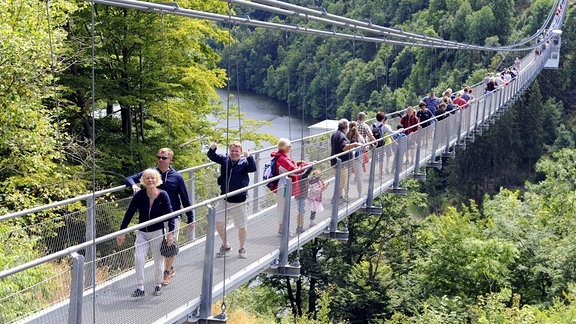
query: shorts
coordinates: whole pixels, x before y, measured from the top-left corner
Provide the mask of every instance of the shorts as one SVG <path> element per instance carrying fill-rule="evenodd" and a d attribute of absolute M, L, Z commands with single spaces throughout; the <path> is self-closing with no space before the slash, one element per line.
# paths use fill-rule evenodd
<path fill-rule="evenodd" d="M 244 202 L 239 203 L 227 202 L 221 199 L 216 205 L 216 222 L 224 222 L 228 219 L 232 218 L 235 228 L 247 228 L 247 216 L 246 203 Z"/>
<path fill-rule="evenodd" d="M 298 211 L 298 215 L 303 215 L 305 214 L 306 198 L 295 198 L 295 199 L 297 203 Z"/>

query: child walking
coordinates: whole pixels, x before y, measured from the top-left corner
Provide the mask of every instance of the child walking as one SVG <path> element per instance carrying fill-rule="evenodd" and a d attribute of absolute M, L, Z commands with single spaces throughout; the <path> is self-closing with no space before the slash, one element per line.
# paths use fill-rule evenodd
<path fill-rule="evenodd" d="M 311 163 L 312 166 L 302 173 L 299 173 L 299 177 L 300 179 L 299 183 L 300 189 L 300 193 L 298 196 L 294 196 L 298 206 L 297 225 L 296 231 L 299 235 L 305 232 L 304 223 L 305 208 L 306 204 L 306 200 L 308 193 L 308 177 L 313 170 L 313 166 L 317 163 L 315 161 Z M 296 167 L 302 168 L 309 165 L 303 160 L 301 160 L 296 163 Z"/>
<path fill-rule="evenodd" d="M 322 179 L 322 172 L 319 170 L 314 170 L 311 174 L 308 181 L 309 183 L 309 194 L 306 200 L 306 204 L 311 211 L 310 216 L 310 221 L 309 228 L 310 228 L 316 225 L 315 221 L 316 213 L 324 210 L 322 202 L 322 197 L 323 191 L 329 186 L 329 182 L 324 183 Z"/>

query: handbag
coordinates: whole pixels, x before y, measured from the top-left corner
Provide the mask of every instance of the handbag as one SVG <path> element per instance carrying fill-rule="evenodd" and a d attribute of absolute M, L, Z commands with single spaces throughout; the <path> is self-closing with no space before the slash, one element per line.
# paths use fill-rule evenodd
<path fill-rule="evenodd" d="M 172 257 L 177 255 L 179 251 L 178 243 L 174 239 L 172 245 L 168 245 L 165 234 L 163 237 L 160 249 L 161 255 L 165 257 Z"/>

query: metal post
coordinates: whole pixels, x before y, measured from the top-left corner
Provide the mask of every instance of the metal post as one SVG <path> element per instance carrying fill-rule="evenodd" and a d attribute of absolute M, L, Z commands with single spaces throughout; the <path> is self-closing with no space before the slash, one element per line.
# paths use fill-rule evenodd
<path fill-rule="evenodd" d="M 369 177 L 369 181 L 367 197 L 366 204 L 368 206 L 372 206 L 373 204 L 374 195 L 375 179 L 376 160 L 377 156 L 376 146 L 372 146 L 371 153 L 372 156 L 371 159 Z M 339 178 L 339 172 L 337 169 L 337 175 Z"/>
<path fill-rule="evenodd" d="M 431 159 L 430 160 L 427 164 L 427 166 L 432 167 L 440 168 L 441 166 L 441 162 L 436 162 L 436 152 L 438 140 L 437 138 L 438 136 L 438 122 L 434 122 L 434 131 L 432 143 Z"/>
<path fill-rule="evenodd" d="M 449 119 L 453 116 L 448 116 L 448 119 L 445 119 L 445 124 L 448 124 L 445 126 L 446 130 L 446 143 L 444 152 L 443 157 L 446 157 L 455 158 L 455 151 L 450 152 L 451 131 L 451 129 L 452 119 Z M 468 109 L 472 109 L 471 105 Z"/>
<path fill-rule="evenodd" d="M 503 89 L 504 90 L 499 92 L 498 101 L 497 105 L 496 106 L 492 106 L 490 110 L 490 118 L 492 115 L 492 111 L 496 109 L 501 106 L 506 90 L 507 87 L 506 87 Z"/>
<path fill-rule="evenodd" d="M 469 133 L 471 129 L 475 129 L 477 125 L 477 120 L 475 121 L 474 126 L 473 128 L 472 125 L 472 113 L 466 111 L 466 110 L 460 111 L 464 113 L 466 113 L 468 117 L 467 120 L 467 129 Z"/>
<path fill-rule="evenodd" d="M 95 228 L 96 224 L 95 219 L 95 203 L 93 197 L 88 197 L 86 203 L 87 203 L 86 216 L 86 225 L 85 229 L 86 233 L 86 242 L 92 241 L 95 237 L 96 230 Z M 91 245 L 90 247 L 86 248 L 86 258 L 87 262 L 86 269 L 86 276 L 85 280 L 86 284 L 86 287 L 93 287 L 95 284 L 95 278 L 96 256 L 95 246 Z"/>
<path fill-rule="evenodd" d="M 300 276 L 300 264 L 297 260 L 294 264 L 288 264 L 288 258 L 289 250 L 288 248 L 290 236 L 290 216 L 292 189 L 292 181 L 290 177 L 286 177 L 284 192 L 284 203 L 281 238 L 280 237 L 279 256 L 278 261 L 271 265 L 267 272 L 277 275 L 279 275 L 296 278 Z"/>
<path fill-rule="evenodd" d="M 335 172 L 336 170 L 334 183 L 335 183 L 334 187 L 334 191 L 332 199 L 332 217 L 336 214 L 337 216 L 339 208 L 340 207 L 338 207 L 340 199 L 340 182 L 341 176 L 342 162 L 340 158 L 336 158 L 337 162 Z"/>
<path fill-rule="evenodd" d="M 403 158 L 401 148 L 406 147 L 408 145 L 406 136 L 400 136 L 396 142 L 397 146 L 396 145 L 395 164 L 395 169 L 393 185 L 391 191 L 393 193 L 407 195 L 407 189 L 399 186 L 401 167 Z"/>
<path fill-rule="evenodd" d="M 68 311 L 68 324 L 78 324 L 82 323 L 83 290 L 84 286 L 84 256 L 81 255 L 75 252 L 71 253 L 72 259 L 72 272 L 71 276 L 70 299 Z"/>
<path fill-rule="evenodd" d="M 194 205 L 196 201 L 195 200 L 195 175 L 194 171 L 189 171 L 188 174 L 189 176 L 187 189 L 190 200 L 191 205 Z M 190 231 L 186 230 L 186 237 L 189 242 L 193 241 L 196 237 L 196 227 L 194 227 L 193 231 Z M 181 230 L 178 227 L 177 231 Z M 182 214 L 182 217 L 184 217 L 184 214 Z"/>
<path fill-rule="evenodd" d="M 191 205 L 194 205 L 196 201 L 195 198 L 195 176 L 194 171 L 190 171 L 188 172 L 189 176 L 187 189 L 190 199 Z"/>
<path fill-rule="evenodd" d="M 416 153 L 414 164 L 413 177 L 422 181 L 426 181 L 426 173 L 424 172 L 419 172 L 420 164 L 421 147 L 423 130 L 419 129 L 416 133 L 417 134 Z M 414 134 L 413 132 L 411 135 Z"/>
<path fill-rule="evenodd" d="M 480 127 L 486 123 L 486 115 L 487 103 L 489 100 L 489 106 L 491 105 L 493 100 L 494 94 L 494 92 L 490 92 L 490 94 L 489 94 L 484 102 L 482 112 L 482 118 L 481 120 Z"/>
<path fill-rule="evenodd" d="M 292 190 L 292 181 L 290 177 L 286 177 L 285 185 L 284 190 L 284 208 L 283 212 L 282 233 L 280 245 L 279 258 L 279 267 L 285 267 L 288 263 L 288 248 L 290 228 L 290 213 Z"/>
<path fill-rule="evenodd" d="M 213 277 L 214 260 L 215 250 L 215 222 L 216 212 L 214 207 L 210 206 L 209 205 L 207 221 L 208 221 L 207 227 L 206 240 L 204 259 L 201 293 L 201 298 L 199 318 L 202 319 L 208 319 L 211 314 L 212 297 Z"/>
<path fill-rule="evenodd" d="M 262 181 L 262 172 L 260 168 L 260 152 L 256 152 L 255 154 L 254 152 L 254 158 L 256 165 L 256 171 L 254 177 L 254 183 L 258 183 Z M 260 206 L 259 201 L 259 196 L 260 198 L 259 191 L 260 189 L 266 187 L 260 186 L 259 187 L 255 187 L 253 190 L 253 196 L 254 198 L 252 204 L 253 209 L 253 213 L 256 214 L 259 210 Z"/>
<path fill-rule="evenodd" d="M 458 111 L 458 124 L 457 137 L 456 146 L 462 149 L 464 149 L 466 146 L 465 140 L 462 139 L 462 131 L 463 119 L 463 115 L 464 115 L 462 111 Z M 466 134 L 465 137 L 468 136 L 469 130 L 466 130 Z M 475 109 L 478 110 L 478 107 Z"/>

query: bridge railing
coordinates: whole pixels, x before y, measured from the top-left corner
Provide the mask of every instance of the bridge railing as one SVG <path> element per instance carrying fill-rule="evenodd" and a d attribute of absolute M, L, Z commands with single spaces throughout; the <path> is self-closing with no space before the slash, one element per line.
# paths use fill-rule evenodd
<path fill-rule="evenodd" d="M 37 240 L 38 251 L 32 257 L 9 260 L 0 275 L 0 280 L 8 276 L 18 277 L 17 284 L 2 287 L 7 297 L 0 299 L 1 308 L 12 312 L 1 312 L 0 322 L 11 322 L 32 314 L 43 316 L 43 310 L 50 306 L 62 312 L 52 312 L 50 316 L 63 319 L 78 315 L 74 311 L 82 305 L 82 296 L 92 293 L 92 297 L 114 294 L 134 285 L 134 278 L 122 282 L 118 279 L 128 278 L 133 266 L 133 231 L 150 224 L 141 224 L 116 232 L 130 198 L 115 199 L 114 194 L 127 188 L 120 186 L 44 206 L 1 216 L 0 221 L 5 221 L 18 217 L 46 211 L 55 215 L 50 220 L 0 234 L 1 249 L 17 246 L 16 240 L 28 237 Z M 362 154 L 335 167 L 330 166 L 330 132 L 293 141 L 293 160 L 319 161 L 316 168 L 323 171 L 325 179 L 333 182 L 324 197 L 326 209 L 317 216 L 318 228 L 310 230 L 306 236 L 298 237 L 299 243 L 303 243 L 322 233 L 327 226 L 333 234 L 338 232 L 338 223 L 352 212 L 361 208 L 368 210 L 373 207 L 373 197 L 388 191 L 403 193 L 400 180 L 410 177 L 424 178 L 425 174 L 420 171 L 422 167 L 441 167 L 441 157 L 454 157 L 455 148 L 462 148 L 477 135 L 481 135 L 526 89 L 542 68 L 547 52 L 543 52 L 538 59 L 532 53 L 523 59 L 521 72 L 513 82 L 497 91 L 485 94 L 480 84 L 474 87 L 475 100 L 466 108 L 381 148 L 366 147 L 366 157 Z M 181 171 L 186 179 L 193 206 L 163 217 L 165 219 L 189 210 L 195 210 L 197 234 L 195 241 L 187 240 L 185 230 L 181 228 L 180 243 L 183 249 L 202 250 L 214 245 L 213 233 L 206 230 L 210 208 L 221 200 L 215 183 L 219 170 L 213 162 Z M 253 176 L 253 185 L 249 186 L 250 197 L 247 203 L 253 227 L 261 226 L 262 232 L 275 235 L 279 218 L 276 196 L 266 188 L 261 180 L 261 170 L 275 146 L 253 152 L 259 168 Z M 273 252 L 260 251 L 268 255 L 254 274 L 271 265 L 270 260 L 281 259 L 296 248 L 285 231 L 280 248 L 275 242 Z M 298 212 L 296 204 L 288 198 L 286 228 L 294 227 L 294 219 Z M 123 233 L 127 234 L 126 250 L 117 248 L 114 238 Z M 201 265 L 206 261 L 198 254 L 188 261 Z M 97 312 L 98 306 L 93 303 L 91 311 L 84 302 L 84 313 Z M 340 180 L 347 195 L 340 199 Z M 193 290 L 200 290 L 201 281 L 196 278 Z M 264 235 L 260 243 L 269 245 L 269 235 Z M 121 302 L 113 298 L 117 303 L 108 307 L 125 307 Z M 396 116 L 389 121 L 393 125 L 399 123 Z M 77 271 L 80 267 L 83 271 L 79 282 Z M 177 306 L 188 303 L 189 299 L 174 304 Z"/>

